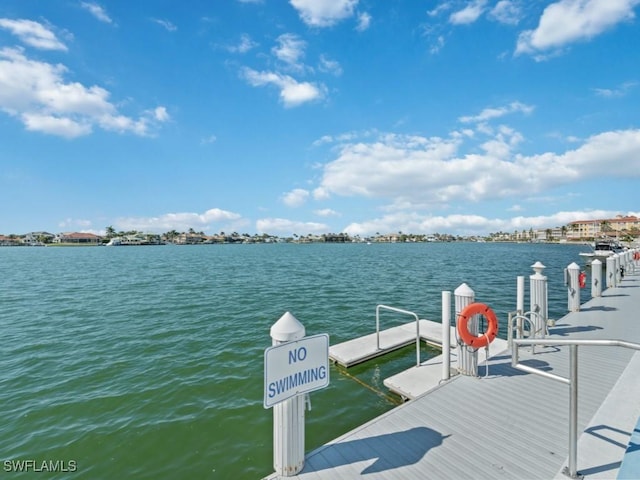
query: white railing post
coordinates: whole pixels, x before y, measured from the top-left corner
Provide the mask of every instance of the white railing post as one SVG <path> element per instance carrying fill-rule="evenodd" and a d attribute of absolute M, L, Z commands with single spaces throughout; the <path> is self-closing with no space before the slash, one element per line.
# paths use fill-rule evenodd
<path fill-rule="evenodd" d="M 517 318 L 516 321 L 516 329 L 518 333 L 518 337 L 521 337 L 523 333 L 523 322 L 522 317 L 524 314 L 524 304 L 525 284 L 525 280 L 524 276 L 517 276 L 517 288 L 516 311 Z M 511 331 L 511 328 L 508 330 Z"/>
<path fill-rule="evenodd" d="M 471 349 L 464 343 L 458 341 L 458 363 L 457 367 L 459 372 L 464 375 L 473 376 L 477 376 L 478 368 L 477 370 L 478 357 L 477 350 Z M 473 290 L 464 282 L 454 291 L 455 301 L 456 329 L 459 321 L 459 315 L 465 307 L 474 302 L 475 294 Z M 468 319 L 468 330 L 473 335 L 478 335 L 478 325 L 477 318 Z"/>
<path fill-rule="evenodd" d="M 591 273 L 592 279 L 591 286 L 591 294 L 593 298 L 602 296 L 602 263 L 599 259 L 594 259 L 591 263 Z"/>
<path fill-rule="evenodd" d="M 546 333 L 546 328 L 548 316 L 547 291 L 547 277 L 541 274 L 546 267 L 538 261 L 530 267 L 536 272 L 530 276 L 530 306 L 532 323 L 535 325 L 535 333 L 534 338 L 544 338 Z"/>
<path fill-rule="evenodd" d="M 305 432 L 305 395 L 301 394 L 283 401 L 273 406 L 273 415 L 274 469 L 277 474 L 283 476 L 292 476 L 300 472 L 304 466 Z M 272 345 L 278 345 L 302 339 L 305 335 L 305 328 L 291 313 L 287 312 L 271 327 L 270 333 L 272 340 Z"/>
<path fill-rule="evenodd" d="M 442 367 L 442 380 L 448 380 L 450 377 L 450 362 L 451 358 L 450 353 L 450 336 L 451 314 L 451 291 L 442 291 L 442 356 L 443 360 Z"/>
<path fill-rule="evenodd" d="M 567 274 L 568 307 L 568 311 L 572 312 L 576 312 L 580 310 L 580 293 L 579 279 L 580 267 L 574 262 L 567 267 L 568 276 Z"/>

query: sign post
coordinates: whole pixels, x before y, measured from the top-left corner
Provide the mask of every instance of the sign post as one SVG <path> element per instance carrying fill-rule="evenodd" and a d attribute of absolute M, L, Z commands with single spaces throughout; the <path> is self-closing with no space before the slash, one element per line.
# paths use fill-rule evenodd
<path fill-rule="evenodd" d="M 304 447 L 305 399 L 304 394 L 327 386 L 329 382 L 328 353 L 329 337 L 323 334 L 304 338 L 306 328 L 291 314 L 287 311 L 271 328 L 272 346 L 266 349 L 264 355 L 264 408 L 273 408 L 274 430 L 274 468 L 276 473 L 282 476 L 292 476 L 300 472 L 304 465 Z"/>

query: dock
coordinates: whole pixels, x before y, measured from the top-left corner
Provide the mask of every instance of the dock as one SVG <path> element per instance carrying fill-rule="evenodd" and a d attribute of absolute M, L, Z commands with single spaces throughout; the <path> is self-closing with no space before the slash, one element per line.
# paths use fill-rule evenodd
<path fill-rule="evenodd" d="M 514 368 L 511 364 L 511 352 L 496 345 L 487 360 L 479 361 L 478 377 L 458 375 L 422 390 L 411 391 L 415 378 L 406 382 L 404 397 L 413 399 L 316 449 L 306 455 L 303 471 L 285 478 L 273 473 L 268 479 L 290 478 L 304 480 L 367 478 L 371 480 L 396 478 L 409 479 L 566 479 L 563 469 L 567 466 L 569 455 L 569 387 L 562 383 Z M 578 357 L 578 429 L 577 472 L 587 479 L 640 478 L 640 458 L 638 441 L 640 412 L 640 352 L 625 348 L 605 346 L 580 346 Z M 616 340 L 640 343 L 640 273 L 627 274 L 618 287 L 611 288 L 580 306 L 580 311 L 568 313 L 549 330 L 549 339 Z M 537 346 L 534 355 L 528 347 L 520 347 L 520 363 L 560 376 L 569 377 L 569 346 Z M 431 365 L 438 369 L 438 359 L 431 359 Z"/>
<path fill-rule="evenodd" d="M 416 322 L 408 322 L 380 331 L 378 344 L 376 332 L 330 346 L 329 351 L 329 357 L 332 362 L 337 363 L 345 367 L 350 367 L 385 354 L 411 344 L 415 344 L 417 332 Z M 436 346 L 442 346 L 442 327 L 441 323 L 423 319 L 419 319 L 419 336 L 421 340 Z M 451 338 L 455 339 L 455 328 L 451 327 Z M 456 345 L 454 340 L 452 347 Z"/>

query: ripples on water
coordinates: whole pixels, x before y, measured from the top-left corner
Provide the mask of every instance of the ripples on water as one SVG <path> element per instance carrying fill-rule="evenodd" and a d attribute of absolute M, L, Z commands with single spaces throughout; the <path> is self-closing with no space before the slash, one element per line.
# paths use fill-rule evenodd
<path fill-rule="evenodd" d="M 531 275 L 530 265 L 540 259 L 548 268 L 550 317 L 559 318 L 566 312 L 566 291 L 563 286 L 563 269 L 578 258 L 578 246 L 437 243 L 431 244 L 318 245 L 232 245 L 111 248 L 0 248 L 0 324 L 3 334 L 0 361 L 0 461 L 21 459 L 77 461 L 76 478 L 258 478 L 272 472 L 272 412 L 262 408 L 263 350 L 270 345 L 269 328 L 286 311 L 290 311 L 305 325 L 307 334 L 329 333 L 333 344 L 374 330 L 376 304 L 386 304 L 417 312 L 422 318 L 440 319 L 441 290 L 454 290 L 464 281 L 476 291 L 476 299 L 490 304 L 502 322 L 515 307 L 516 275 Z M 312 411 L 307 412 L 307 451 L 394 407 L 384 395 L 377 395 L 332 366 L 330 387 L 312 394 Z M 410 348 L 348 370 L 362 381 L 383 391 L 382 379 L 414 364 L 415 352 Z M 435 352 L 424 347 L 423 360 Z M 390 324 L 402 319 L 383 317 Z"/>

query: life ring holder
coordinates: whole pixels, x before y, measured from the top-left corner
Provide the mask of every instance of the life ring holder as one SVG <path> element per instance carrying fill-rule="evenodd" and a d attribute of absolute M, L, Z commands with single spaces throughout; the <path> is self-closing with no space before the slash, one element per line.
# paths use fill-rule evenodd
<path fill-rule="evenodd" d="M 477 349 L 487 347 L 495 339 L 498 332 L 498 321 L 496 315 L 490 307 L 482 303 L 476 302 L 465 307 L 458 316 L 457 327 L 457 332 L 460 339 L 468 346 Z M 480 335 L 476 336 L 469 331 L 468 324 L 469 320 L 474 316 L 479 314 L 482 315 L 487 319 L 488 325 L 487 331 Z"/>

